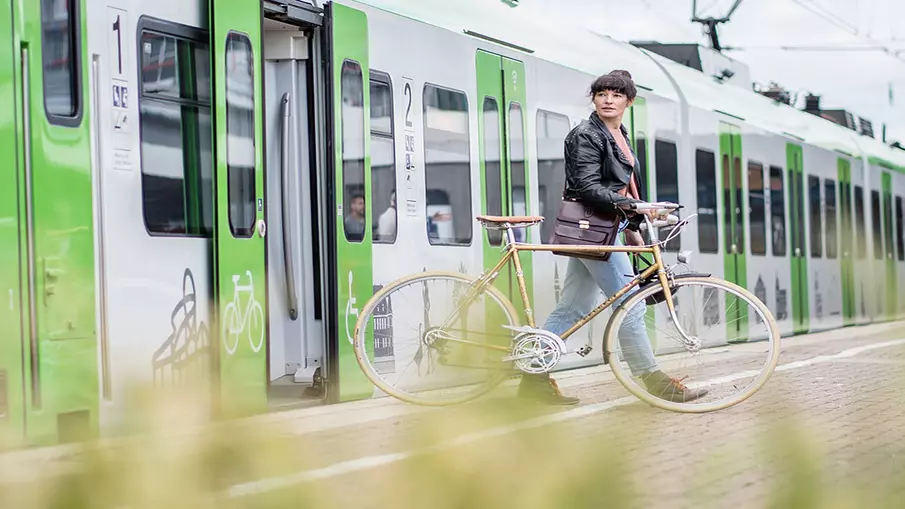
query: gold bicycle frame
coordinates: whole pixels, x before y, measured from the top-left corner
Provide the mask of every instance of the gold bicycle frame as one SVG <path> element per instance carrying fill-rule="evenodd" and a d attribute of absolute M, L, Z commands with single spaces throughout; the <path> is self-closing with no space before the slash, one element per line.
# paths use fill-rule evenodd
<path fill-rule="evenodd" d="M 600 254 L 621 252 L 639 254 L 653 254 L 654 262 L 651 266 L 636 276 L 626 285 L 583 317 L 559 337 L 565 340 L 631 290 L 653 274 L 657 274 L 671 316 L 675 316 L 674 304 L 659 243 L 654 243 L 650 246 L 594 246 L 572 245 L 545 245 L 523 244 L 515 241 L 511 225 L 506 226 L 500 225 L 499 229 L 505 230 L 507 243 L 502 247 L 505 251 L 499 262 L 487 273 L 481 276 L 476 292 L 480 293 L 487 284 L 492 284 L 502 269 L 511 259 L 515 265 L 517 282 L 528 324 L 531 328 L 537 328 L 529 300 L 519 255 L 519 251 L 555 251 L 559 253 L 581 254 L 585 253 Z"/>

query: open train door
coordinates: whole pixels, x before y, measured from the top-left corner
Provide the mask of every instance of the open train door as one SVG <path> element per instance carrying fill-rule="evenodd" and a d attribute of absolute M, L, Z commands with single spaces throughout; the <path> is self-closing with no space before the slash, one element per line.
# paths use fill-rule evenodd
<path fill-rule="evenodd" d="M 265 410 L 267 405 L 266 286 L 264 200 L 264 173 L 263 169 L 261 59 L 262 3 L 245 0 L 210 0 L 211 76 L 213 93 L 215 198 L 214 237 L 214 276 L 219 336 L 219 397 L 215 402 L 222 417 L 245 415 Z"/>
<path fill-rule="evenodd" d="M 325 38 L 327 95 L 326 99 L 327 149 L 325 160 L 327 167 L 325 205 L 327 252 L 329 299 L 335 306 L 327 336 L 327 399 L 334 402 L 370 397 L 375 390 L 358 366 L 353 347 L 353 332 L 361 309 L 374 292 L 373 282 L 372 227 L 370 138 L 370 86 L 368 36 L 368 19 L 364 12 L 333 2 L 325 4 Z M 366 324 L 368 354 L 373 359 L 373 324 Z M 393 358 L 392 347 L 382 348 L 380 354 L 386 360 Z"/>

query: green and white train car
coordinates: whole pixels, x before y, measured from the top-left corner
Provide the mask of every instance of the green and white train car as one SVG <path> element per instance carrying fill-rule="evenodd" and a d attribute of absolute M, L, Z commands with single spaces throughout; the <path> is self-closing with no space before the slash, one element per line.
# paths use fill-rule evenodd
<path fill-rule="evenodd" d="M 132 383 L 182 387 L 208 395 L 211 411 L 226 417 L 266 411 L 272 386 L 286 380 L 324 388 L 311 398 L 329 403 L 375 395 L 354 360 L 350 335 L 359 309 L 380 286 L 413 271 L 444 269 L 478 274 L 497 258 L 499 241 L 480 229 L 473 217 L 481 213 L 552 214 L 563 186 L 563 136 L 593 110 L 586 91 L 593 78 L 614 68 L 628 69 L 642 89 L 626 121 L 644 164 L 648 198 L 679 201 L 700 216 L 668 250 L 695 252 L 691 265 L 744 285 L 768 303 L 785 335 L 897 318 L 903 311 L 905 155 L 881 143 L 643 50 L 573 27 L 554 24 L 530 9 L 492 0 L 429 1 L 209 0 L 0 0 L 0 284 L 9 304 L 0 308 L 0 442 L 48 444 L 103 434 L 126 417 Z M 552 310 L 567 260 L 537 252 L 524 264 L 539 317 Z M 563 367 L 599 362 L 603 316 L 586 331 L 597 356 L 564 359 Z M 374 346 L 374 357 L 390 370 L 399 363 L 390 340 Z M 397 304 L 372 325 L 387 333 L 400 313 L 421 312 Z M 543 242 L 552 226 L 549 222 L 524 231 L 528 242 Z M 363 199 L 364 219 L 354 214 Z M 709 309 L 715 320 L 726 311 Z"/>

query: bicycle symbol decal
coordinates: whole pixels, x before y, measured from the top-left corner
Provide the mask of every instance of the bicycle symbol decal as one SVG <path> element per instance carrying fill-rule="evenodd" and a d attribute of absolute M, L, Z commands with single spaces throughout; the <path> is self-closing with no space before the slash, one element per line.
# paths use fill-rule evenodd
<path fill-rule="evenodd" d="M 349 343 L 353 345 L 353 339 L 352 330 L 354 326 L 354 321 L 350 327 L 349 320 L 350 315 L 356 316 L 356 321 L 359 314 L 359 308 L 354 307 L 358 300 L 354 297 L 353 288 L 353 275 L 352 271 L 349 271 L 348 276 L 348 280 L 349 296 L 346 307 L 345 312 L 346 333 Z"/>
<path fill-rule="evenodd" d="M 252 276 L 251 271 L 246 271 L 249 281 L 248 285 L 239 285 L 240 275 L 233 275 L 234 292 L 233 299 L 224 310 L 222 324 L 224 324 L 224 345 L 229 355 L 233 355 L 237 349 L 241 333 L 247 330 L 247 337 L 252 351 L 256 353 L 260 351 L 264 343 L 264 317 L 262 305 L 255 300 Z M 247 293 L 249 298 L 243 312 L 240 312 L 240 302 L 239 297 L 240 293 Z"/>

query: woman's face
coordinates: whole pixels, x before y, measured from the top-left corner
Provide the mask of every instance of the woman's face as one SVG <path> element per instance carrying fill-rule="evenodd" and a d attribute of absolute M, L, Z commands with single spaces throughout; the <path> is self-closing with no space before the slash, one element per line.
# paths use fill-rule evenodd
<path fill-rule="evenodd" d="M 597 93 L 594 97 L 593 101 L 598 115 L 603 119 L 621 120 L 627 107 L 631 106 L 633 101 L 629 101 L 626 95 L 612 90 L 605 90 Z"/>

